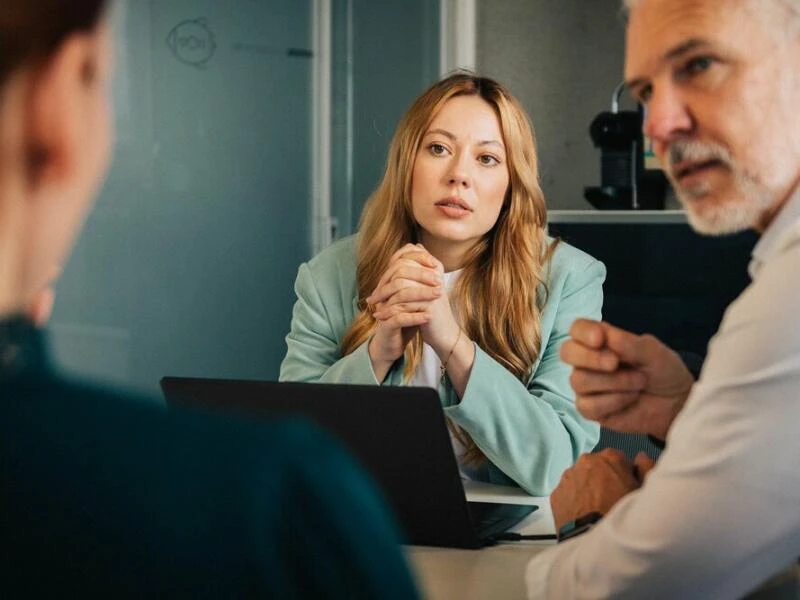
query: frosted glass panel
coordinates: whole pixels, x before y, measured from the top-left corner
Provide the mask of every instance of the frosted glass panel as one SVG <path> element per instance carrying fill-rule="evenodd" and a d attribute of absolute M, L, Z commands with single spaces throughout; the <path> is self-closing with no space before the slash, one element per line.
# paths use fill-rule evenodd
<path fill-rule="evenodd" d="M 168 374 L 208 376 L 275 378 L 285 347 L 283 339 L 289 324 L 297 265 L 309 255 L 311 101 L 312 69 L 310 2 L 291 0 L 151 0 L 126 3 L 115 89 L 118 131 L 117 156 L 106 187 L 58 287 L 52 334 L 59 362 L 72 369 L 155 391 L 159 377 Z"/>
<path fill-rule="evenodd" d="M 400 118 L 416 97 L 439 77 L 440 3 L 434 0 L 405 0 L 401 2 L 376 2 L 372 0 L 333 0 L 333 138 L 333 211 L 338 221 L 340 235 L 346 235 L 356 230 L 363 204 L 382 178 L 389 143 Z"/>

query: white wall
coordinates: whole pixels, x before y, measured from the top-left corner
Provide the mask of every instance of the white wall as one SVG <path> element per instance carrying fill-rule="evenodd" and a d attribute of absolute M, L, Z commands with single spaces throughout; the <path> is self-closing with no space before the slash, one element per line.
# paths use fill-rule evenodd
<path fill-rule="evenodd" d="M 542 183 L 550 209 L 591 208 L 583 198 L 583 186 L 599 185 L 599 151 L 594 148 L 588 134 L 589 124 L 596 114 L 609 108 L 613 88 L 623 78 L 624 22 L 620 12 L 620 0 L 479 0 L 477 20 L 477 65 L 480 73 L 495 78 L 509 87 L 527 109 L 532 119 L 538 140 Z M 622 102 L 622 108 L 632 108 L 633 104 L 627 99 Z"/>

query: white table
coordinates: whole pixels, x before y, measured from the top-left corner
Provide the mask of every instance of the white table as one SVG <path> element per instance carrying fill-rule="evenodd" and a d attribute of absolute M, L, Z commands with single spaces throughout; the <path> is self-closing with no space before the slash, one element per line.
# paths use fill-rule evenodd
<path fill-rule="evenodd" d="M 446 548 L 411 546 L 407 548 L 408 555 L 424 597 L 430 600 L 500 600 L 525 598 L 524 572 L 528 562 L 534 555 L 555 543 L 551 541 L 539 542 L 524 541 L 504 543 L 480 550 L 465 550 Z M 536 503 L 540 508 L 511 530 L 521 533 L 531 534 L 554 533 L 554 526 L 548 498 L 534 498 L 515 492 L 519 503 Z M 476 501 L 485 501 L 494 495 L 497 488 L 485 487 L 467 488 L 467 498 Z"/>
<path fill-rule="evenodd" d="M 424 598 L 431 600 L 501 600 L 524 599 L 526 595 L 524 575 L 527 564 L 531 558 L 556 542 L 526 542 L 501 543 L 495 546 L 479 550 L 467 550 L 414 546 L 407 547 L 407 553 Z M 800 563 L 791 566 L 772 578 L 748 596 L 746 600 L 797 600 L 800 596 Z M 554 527 L 549 499 L 528 497 L 526 502 L 538 504 L 541 508 L 520 523 L 513 531 L 532 534 L 553 533 Z M 468 498 L 482 501 L 487 498 L 479 489 L 477 495 L 468 493 Z"/>

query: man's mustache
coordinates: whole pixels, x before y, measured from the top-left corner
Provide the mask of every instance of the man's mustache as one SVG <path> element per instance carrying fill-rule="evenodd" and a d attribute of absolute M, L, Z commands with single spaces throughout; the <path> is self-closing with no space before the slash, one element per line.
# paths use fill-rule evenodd
<path fill-rule="evenodd" d="M 733 159 L 729 152 L 725 148 L 718 144 L 707 142 L 702 142 L 691 140 L 677 140 L 671 144 L 668 150 L 668 166 L 670 171 L 673 172 L 675 167 L 683 163 L 701 163 L 715 161 L 720 163 L 729 168 L 733 167 Z"/>

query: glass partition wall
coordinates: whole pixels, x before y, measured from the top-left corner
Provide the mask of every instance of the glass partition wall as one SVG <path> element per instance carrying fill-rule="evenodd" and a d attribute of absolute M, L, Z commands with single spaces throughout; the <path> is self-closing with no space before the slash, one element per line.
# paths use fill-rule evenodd
<path fill-rule="evenodd" d="M 163 375 L 275 379 L 283 354 L 294 298 L 293 285 L 298 265 L 332 240 L 355 230 L 362 204 L 381 176 L 387 145 L 397 120 L 413 98 L 440 75 L 440 3 L 427 0 L 379 3 L 362 0 L 158 0 L 117 2 L 118 70 L 114 86 L 118 135 L 115 158 L 106 186 L 56 289 L 57 299 L 50 330 L 58 362 L 70 370 L 154 392 Z"/>

